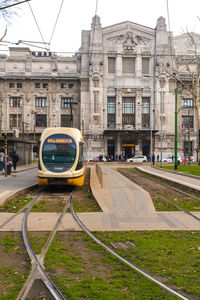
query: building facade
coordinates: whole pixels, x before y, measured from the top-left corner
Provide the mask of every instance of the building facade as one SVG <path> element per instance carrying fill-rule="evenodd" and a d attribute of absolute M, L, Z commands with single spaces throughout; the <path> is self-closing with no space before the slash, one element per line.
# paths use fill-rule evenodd
<path fill-rule="evenodd" d="M 1 130 L 6 131 L 11 135 L 19 134 L 23 137 L 38 139 L 41 132 L 45 127 L 52 126 L 78 127 L 82 132 L 86 141 L 85 154 L 85 159 L 90 159 L 102 154 L 115 159 L 121 156 L 130 157 L 136 154 L 150 155 L 154 153 L 162 157 L 174 153 L 175 117 L 175 88 L 178 88 L 178 113 L 178 151 L 180 155 L 189 153 L 194 155 L 199 146 L 199 92 L 196 78 L 198 73 L 194 50 L 199 48 L 199 44 L 195 44 L 195 36 L 198 41 L 199 35 L 192 35 L 184 34 L 174 38 L 172 33 L 167 31 L 165 19 L 161 17 L 157 20 L 156 29 L 151 28 L 128 21 L 102 28 L 99 16 L 92 18 L 91 30 L 82 30 L 81 45 L 79 53 L 71 57 L 63 57 L 52 53 L 32 52 L 27 48 L 10 48 L 10 55 L 0 55 L 0 86 Z M 191 85 L 196 79 L 196 85 Z"/>

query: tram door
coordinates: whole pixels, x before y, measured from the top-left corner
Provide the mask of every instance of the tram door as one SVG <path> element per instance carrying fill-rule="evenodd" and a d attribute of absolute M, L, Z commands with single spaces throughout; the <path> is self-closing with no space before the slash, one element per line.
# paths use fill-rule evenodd
<path fill-rule="evenodd" d="M 113 160 L 115 157 L 115 141 L 111 140 L 108 140 L 107 147 L 107 151 L 109 158 Z"/>

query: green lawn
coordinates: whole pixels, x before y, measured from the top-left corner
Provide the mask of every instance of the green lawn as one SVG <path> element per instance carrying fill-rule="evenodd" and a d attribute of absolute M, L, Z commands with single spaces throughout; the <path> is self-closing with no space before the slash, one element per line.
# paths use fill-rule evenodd
<path fill-rule="evenodd" d="M 109 300 L 126 299 L 146 299 L 177 299 L 177 297 L 169 294 L 157 285 L 122 263 L 110 254 L 106 253 L 104 249 L 95 243 L 87 236 L 83 233 L 59 233 L 54 240 L 49 250 L 45 259 L 46 270 L 49 272 L 50 276 L 63 292 L 65 296 L 69 296 L 71 300 L 86 299 L 111 299 Z M 199 244 L 200 233 L 196 231 L 189 232 L 185 231 L 143 231 L 139 232 L 96 232 L 96 236 L 107 245 L 112 248 L 110 242 L 120 242 L 131 241 L 136 247 L 134 248 L 116 250 L 122 256 L 158 279 L 186 296 L 190 299 L 199 299 L 200 295 L 200 284 L 199 261 L 200 257 Z"/>
<path fill-rule="evenodd" d="M 192 175 L 199 176 L 200 176 L 200 166 L 192 165 L 188 166 L 190 165 L 179 165 L 177 170 L 174 169 L 174 166 L 164 166 L 166 165 L 162 166 L 162 169 L 165 169 L 177 172 L 181 172 Z"/>

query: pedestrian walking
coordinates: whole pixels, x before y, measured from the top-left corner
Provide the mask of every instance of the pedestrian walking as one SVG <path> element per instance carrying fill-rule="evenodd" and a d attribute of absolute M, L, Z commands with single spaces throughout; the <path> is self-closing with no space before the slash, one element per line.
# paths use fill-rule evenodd
<path fill-rule="evenodd" d="M 16 152 L 15 150 L 14 150 L 11 156 L 13 164 L 13 167 L 16 172 L 16 170 L 17 164 L 19 160 L 19 156 Z"/>
<path fill-rule="evenodd" d="M 157 162 L 159 162 L 159 153 L 157 156 Z"/>
<path fill-rule="evenodd" d="M 153 154 L 152 157 L 152 163 L 154 167 L 155 159 L 155 154 Z"/>

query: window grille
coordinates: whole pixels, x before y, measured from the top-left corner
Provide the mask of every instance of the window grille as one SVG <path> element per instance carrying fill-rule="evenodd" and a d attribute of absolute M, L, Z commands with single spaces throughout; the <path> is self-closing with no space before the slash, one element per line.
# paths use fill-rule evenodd
<path fill-rule="evenodd" d="M 122 98 L 122 124 L 125 125 L 133 125 L 135 128 L 135 98 L 133 97 L 129 97 L 125 98 Z"/>
<path fill-rule="evenodd" d="M 61 108 L 71 108 L 69 107 L 73 104 L 74 100 L 73 98 L 61 98 Z"/>
<path fill-rule="evenodd" d="M 107 102 L 107 121 L 108 127 L 115 127 L 116 125 L 116 99 L 113 97 L 108 97 Z"/>
<path fill-rule="evenodd" d="M 10 105 L 10 107 L 22 107 L 22 98 L 20 97 L 10 97 L 9 101 Z"/>
<path fill-rule="evenodd" d="M 45 97 L 36 97 L 35 102 L 35 107 L 47 107 L 47 102 L 48 104 L 47 99 L 46 97 Z"/>
<path fill-rule="evenodd" d="M 9 118 L 10 128 L 17 127 L 21 127 L 22 123 L 22 115 L 20 114 L 10 114 Z"/>
<path fill-rule="evenodd" d="M 36 127 L 46 127 L 47 125 L 47 115 L 41 114 L 36 114 Z"/>

